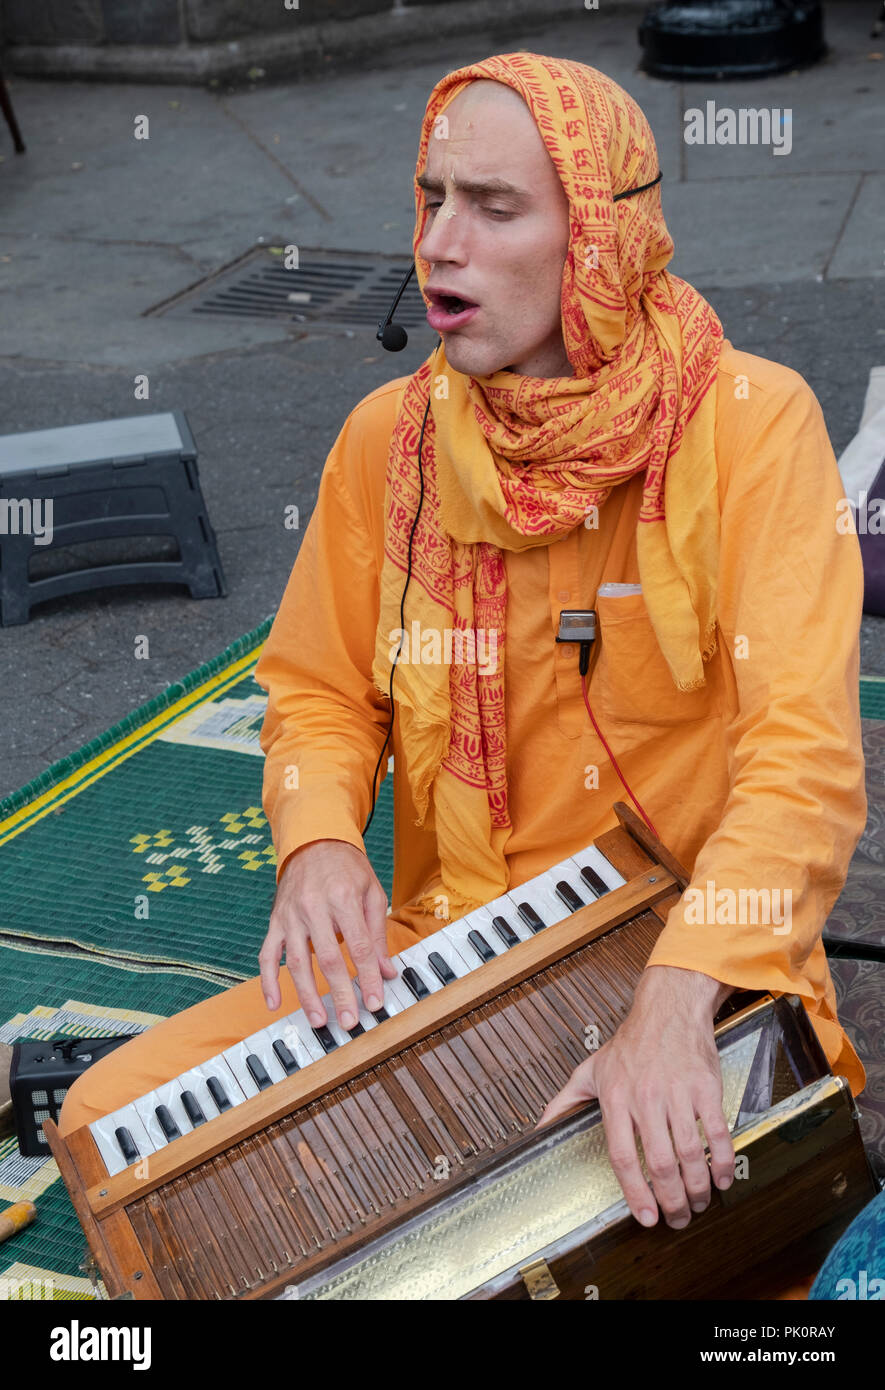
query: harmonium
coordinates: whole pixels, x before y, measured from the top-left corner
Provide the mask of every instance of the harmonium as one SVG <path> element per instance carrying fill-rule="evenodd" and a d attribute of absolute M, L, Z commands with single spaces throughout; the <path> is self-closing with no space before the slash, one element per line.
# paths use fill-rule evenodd
<path fill-rule="evenodd" d="M 833 1075 L 798 998 L 733 995 L 715 1023 L 726 1113 L 737 1156 L 736 1180 L 682 1230 L 642 1227 L 630 1214 L 608 1161 L 599 1108 L 595 1101 L 538 1128 L 541 1113 L 579 1063 L 618 1029 L 663 923 L 688 882 L 684 869 L 627 806 L 616 804 L 617 825 L 572 857 L 394 957 L 399 977 L 386 985 L 384 1007 L 346 1034 L 333 1019 L 315 1032 L 300 1011 L 63 1140 L 50 1121 L 46 1133 L 110 1297 L 180 1300 L 695 1299 L 768 1296 L 792 1274 L 813 1272 L 849 1221 L 876 1193 L 848 1083 Z"/>

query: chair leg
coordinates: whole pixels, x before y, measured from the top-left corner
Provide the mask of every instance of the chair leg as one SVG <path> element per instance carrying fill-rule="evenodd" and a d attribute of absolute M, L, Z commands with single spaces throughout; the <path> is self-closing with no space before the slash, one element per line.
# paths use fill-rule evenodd
<path fill-rule="evenodd" d="M 0 107 L 9 127 L 16 153 L 25 153 L 25 146 L 5 83 L 1 74 L 0 77 Z"/>

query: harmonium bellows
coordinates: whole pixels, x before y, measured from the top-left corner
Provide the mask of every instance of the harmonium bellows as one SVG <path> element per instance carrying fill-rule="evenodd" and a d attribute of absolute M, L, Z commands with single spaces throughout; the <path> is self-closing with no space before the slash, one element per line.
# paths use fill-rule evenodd
<path fill-rule="evenodd" d="M 330 1011 L 328 1027 L 314 1031 L 300 1011 L 103 1119 L 61 1138 L 50 1121 L 46 1133 L 110 1296 L 156 1299 L 630 1299 L 765 1296 L 785 1270 L 812 1270 L 876 1189 L 859 1134 L 856 1108 L 844 1079 L 834 1077 L 798 999 L 733 995 L 715 1024 L 726 1110 L 737 1154 L 737 1180 L 681 1231 L 641 1227 L 629 1213 L 607 1158 L 599 1108 L 594 1102 L 541 1129 L 537 1119 L 576 1066 L 618 1029 L 663 923 L 688 881 L 682 867 L 627 806 L 616 804 L 617 825 L 583 851 L 393 958 L 399 976 L 385 986 L 384 1008 L 345 1034 Z"/>

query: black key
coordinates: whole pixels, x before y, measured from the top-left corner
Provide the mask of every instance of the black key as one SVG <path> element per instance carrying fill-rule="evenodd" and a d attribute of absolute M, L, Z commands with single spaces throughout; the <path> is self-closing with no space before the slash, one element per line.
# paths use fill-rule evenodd
<path fill-rule="evenodd" d="M 139 1151 L 134 1141 L 130 1132 L 127 1128 L 120 1126 L 115 1131 L 115 1136 L 124 1157 L 128 1163 L 131 1163 L 140 1157 Z"/>
<path fill-rule="evenodd" d="M 511 948 L 519 943 L 520 939 L 512 928 L 502 916 L 495 916 L 493 919 L 493 924 L 500 938 L 507 947 Z"/>
<path fill-rule="evenodd" d="M 410 966 L 403 968 L 402 979 L 416 999 L 419 1000 L 428 996 L 430 992 L 427 986 L 416 970 Z"/>
<path fill-rule="evenodd" d="M 231 1102 L 227 1095 L 221 1082 L 217 1077 L 212 1076 L 207 1081 L 207 1088 L 220 1113 L 231 1108 Z"/>
<path fill-rule="evenodd" d="M 170 1141 L 181 1137 L 181 1132 L 174 1118 L 169 1110 L 167 1106 L 160 1104 L 155 1109 L 155 1115 L 166 1137 Z"/>
<path fill-rule="evenodd" d="M 365 1032 L 364 1026 L 358 1022 L 354 1028 L 346 1030 L 351 1038 L 356 1038 Z"/>
<path fill-rule="evenodd" d="M 495 958 L 496 953 L 479 931 L 475 929 L 468 930 L 467 938 L 470 943 L 479 956 L 482 962 L 487 962 Z"/>
<path fill-rule="evenodd" d="M 564 904 L 568 907 L 571 912 L 577 911 L 581 907 L 585 905 L 584 901 L 567 882 L 563 880 L 556 884 L 556 893 Z"/>
<path fill-rule="evenodd" d="M 457 978 L 451 968 L 440 954 L 434 950 L 428 953 L 428 962 L 439 980 L 444 985 L 452 982 Z"/>
<path fill-rule="evenodd" d="M 186 1090 L 182 1092 L 181 1099 L 183 1107 L 192 1125 L 195 1127 L 207 1122 L 207 1118 L 199 1104 L 191 1091 Z"/>
<path fill-rule="evenodd" d="M 597 898 L 610 891 L 609 887 L 595 870 L 589 866 L 585 866 L 581 868 L 581 875 L 583 880 L 592 891 Z"/>
<path fill-rule="evenodd" d="M 253 1053 L 248 1055 L 246 1059 L 246 1064 L 249 1071 L 260 1090 L 262 1091 L 269 1088 L 272 1084 L 271 1079 L 258 1055 Z"/>
<path fill-rule="evenodd" d="M 538 915 L 527 901 L 518 905 L 518 911 L 520 916 L 525 923 L 533 932 L 537 932 L 544 928 L 546 924 Z"/>
<path fill-rule="evenodd" d="M 338 1045 L 326 1024 L 312 1030 L 315 1036 L 326 1053 L 333 1051 Z"/>
<path fill-rule="evenodd" d="M 288 1076 L 299 1070 L 299 1064 L 291 1052 L 282 1039 L 276 1039 L 272 1044 L 274 1053 Z"/>

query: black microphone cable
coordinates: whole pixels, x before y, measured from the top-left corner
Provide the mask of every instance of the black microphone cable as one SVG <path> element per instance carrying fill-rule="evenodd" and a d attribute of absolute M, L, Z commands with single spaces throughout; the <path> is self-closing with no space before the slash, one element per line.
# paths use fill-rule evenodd
<path fill-rule="evenodd" d="M 364 838 L 373 819 L 376 807 L 378 788 L 377 780 L 379 770 L 391 737 L 394 719 L 393 690 L 394 673 L 402 648 L 405 635 L 405 616 L 404 609 L 406 596 L 411 578 L 412 565 L 413 542 L 424 499 L 424 483 L 422 463 L 422 454 L 424 433 L 430 406 L 430 393 L 424 414 L 419 442 L 418 461 L 419 483 L 419 500 L 409 537 L 407 555 L 407 575 L 401 598 L 400 615 L 400 640 L 391 667 L 388 698 L 391 706 L 390 719 L 384 742 L 372 777 L 372 801 L 370 813 L 362 832 Z M 388 325 L 398 329 L 398 325 Z M 401 349 L 393 347 L 394 352 Z"/>
<path fill-rule="evenodd" d="M 411 578 L 413 541 L 424 499 L 424 483 L 422 463 L 423 438 L 430 406 L 429 394 L 419 441 L 418 460 L 419 482 L 419 501 L 408 542 L 407 574 L 400 605 L 400 641 L 391 666 L 388 697 L 391 707 L 390 719 L 385 739 L 372 777 L 372 799 L 370 812 L 362 832 L 364 838 L 372 822 L 377 804 L 378 774 L 392 734 L 395 713 L 393 703 L 393 684 L 395 671 L 405 636 L 405 600 Z M 402 280 L 386 316 L 378 325 L 376 337 L 387 351 L 397 352 L 403 350 L 409 341 L 406 328 L 392 322 L 393 315 L 416 267 L 414 259 Z M 613 202 L 630 197 L 654 186 L 663 179 L 661 170 L 655 179 L 641 186 L 613 195 Z M 581 651 L 582 675 L 586 655 Z"/>

